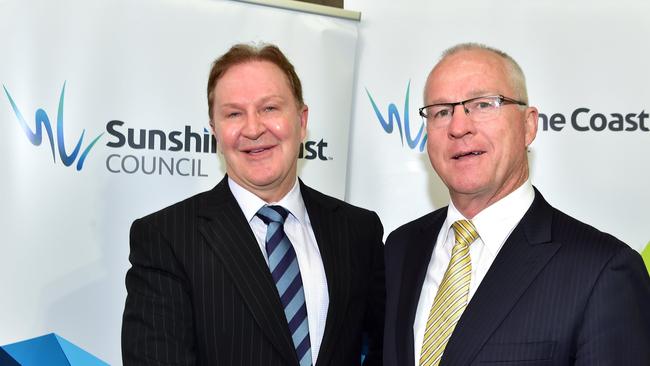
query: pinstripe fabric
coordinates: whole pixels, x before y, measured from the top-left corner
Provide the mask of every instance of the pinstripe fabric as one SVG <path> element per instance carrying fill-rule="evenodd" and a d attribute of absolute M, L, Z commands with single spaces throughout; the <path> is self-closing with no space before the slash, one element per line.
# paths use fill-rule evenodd
<path fill-rule="evenodd" d="M 124 365 L 189 365 L 264 366 L 298 365 L 284 313 L 271 275 L 248 224 L 223 179 L 213 190 L 198 195 L 134 222 L 131 228 L 131 250 L 129 258 L 132 265 L 126 276 L 127 295 L 122 328 L 122 349 Z M 380 364 L 383 311 L 383 254 L 381 225 L 376 215 L 328 197 L 301 185 L 301 189 L 323 260 L 330 293 L 330 309 L 317 365 L 358 365 L 362 331 L 368 331 L 371 337 L 370 365 Z"/>
<path fill-rule="evenodd" d="M 448 340 L 456 324 L 467 304 L 471 277 L 471 263 L 468 246 L 478 238 L 475 226 L 469 221 L 460 219 L 452 224 L 455 236 L 455 244 L 452 250 L 451 258 L 436 295 L 427 320 L 419 364 L 423 366 L 438 366 Z"/>
<path fill-rule="evenodd" d="M 536 189 L 533 204 L 506 241 L 458 322 L 444 351 L 440 365 L 552 365 L 556 366 L 583 365 L 650 365 L 650 314 L 647 310 L 650 303 L 650 279 L 638 253 L 615 238 L 576 220 L 551 207 Z M 389 235 L 386 245 L 387 300 L 386 315 L 385 365 L 400 366 L 414 364 L 412 327 L 420 291 L 433 247 L 431 238 L 435 238 L 446 216 L 446 209 L 441 209 L 403 226 Z"/>

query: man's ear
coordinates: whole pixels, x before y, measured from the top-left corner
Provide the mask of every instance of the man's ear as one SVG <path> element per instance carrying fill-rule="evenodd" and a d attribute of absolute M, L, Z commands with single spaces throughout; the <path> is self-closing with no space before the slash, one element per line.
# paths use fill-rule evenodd
<path fill-rule="evenodd" d="M 209 121 L 210 129 L 217 143 L 217 151 L 222 153 L 221 146 L 220 142 L 219 144 L 219 139 L 218 134 L 216 130 L 216 125 L 212 119 Z"/>
<path fill-rule="evenodd" d="M 307 133 L 308 109 L 308 106 L 304 104 L 300 111 L 299 118 L 300 118 L 301 140 L 302 142 L 305 138 Z"/>
<path fill-rule="evenodd" d="M 539 113 L 536 107 L 527 107 L 525 113 L 525 118 L 524 122 L 525 126 L 525 141 L 526 147 L 530 146 L 530 145 L 535 139 L 538 127 L 538 123 Z"/>

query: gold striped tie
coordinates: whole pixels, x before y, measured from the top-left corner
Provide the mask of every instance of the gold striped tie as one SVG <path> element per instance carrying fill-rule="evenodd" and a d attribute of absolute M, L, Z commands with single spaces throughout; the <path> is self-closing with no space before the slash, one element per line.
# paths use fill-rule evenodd
<path fill-rule="evenodd" d="M 471 277 L 471 262 L 469 254 L 469 245 L 479 237 L 474 226 L 469 220 L 459 220 L 452 224 L 455 235 L 455 244 L 452 250 L 451 258 L 436 295 L 428 317 L 424 337 L 419 364 L 421 366 L 438 366 L 447 343 L 457 323 L 467 304 Z"/>

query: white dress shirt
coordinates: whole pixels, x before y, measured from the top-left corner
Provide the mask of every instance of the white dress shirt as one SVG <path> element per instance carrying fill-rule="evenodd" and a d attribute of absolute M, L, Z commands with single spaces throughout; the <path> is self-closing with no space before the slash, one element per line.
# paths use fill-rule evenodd
<path fill-rule="evenodd" d="M 312 364 L 316 363 L 318 354 L 322 340 L 328 311 L 329 299 L 326 277 L 320 253 L 307 211 L 300 190 L 297 178 L 293 187 L 280 201 L 268 204 L 281 206 L 290 212 L 284 224 L 284 231 L 291 242 L 295 251 L 302 279 L 306 304 L 312 357 Z M 267 226 L 256 214 L 260 208 L 268 203 L 239 185 L 229 177 L 228 182 L 230 189 L 243 212 L 257 240 L 260 249 L 268 265 L 268 259 L 265 245 Z"/>
<path fill-rule="evenodd" d="M 534 200 L 534 189 L 528 179 L 524 184 L 508 195 L 480 212 L 471 220 L 478 232 L 479 238 L 470 245 L 471 273 L 469 296 L 468 301 L 471 299 L 506 240 L 517 225 Z M 419 300 L 413 327 L 415 360 L 415 366 L 419 365 L 419 360 L 427 319 L 441 281 L 450 261 L 455 238 L 451 225 L 456 221 L 466 219 L 450 201 L 446 219 L 439 232 L 431 259 L 429 263 Z"/>

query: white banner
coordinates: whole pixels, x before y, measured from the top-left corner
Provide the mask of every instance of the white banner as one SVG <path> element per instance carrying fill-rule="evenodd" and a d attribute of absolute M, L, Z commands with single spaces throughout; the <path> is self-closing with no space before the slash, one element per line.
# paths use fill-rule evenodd
<path fill-rule="evenodd" d="M 55 332 L 108 363 L 121 365 L 120 332 L 125 295 L 124 276 L 128 266 L 128 232 L 131 221 L 195 193 L 212 188 L 223 176 L 223 164 L 219 162 L 209 130 L 205 90 L 211 62 L 236 42 L 262 41 L 277 44 L 293 62 L 303 82 L 305 102 L 310 106 L 308 135 L 301 154 L 299 173 L 309 185 L 342 199 L 345 191 L 349 126 L 358 24 L 353 21 L 231 1 L 183 0 L 124 0 L 0 1 L 0 39 L 3 49 L 0 59 L 0 123 L 3 132 L 0 147 L 1 194 L 0 221 L 2 228 L 0 266 L 2 300 L 0 304 L 0 345 Z"/>
<path fill-rule="evenodd" d="M 489 1 L 439 2 L 411 0 L 396 8 L 390 0 L 348 0 L 345 6 L 362 12 L 357 82 L 352 133 L 349 184 L 347 198 L 353 203 L 379 211 L 387 233 L 401 225 L 448 203 L 448 192 L 431 167 L 426 152 L 420 149 L 424 136 L 418 134 L 423 124 L 416 109 L 422 106 L 422 94 L 426 77 L 444 49 L 462 42 L 478 42 L 502 49 L 514 57 L 521 65 L 527 77 L 530 101 L 542 113 L 538 133 L 530 154 L 532 182 L 552 205 L 577 218 L 614 235 L 640 251 L 650 243 L 650 188 L 650 74 L 647 70 L 650 57 L 649 26 L 650 3 L 636 0 L 612 1 L 560 1 L 526 2 L 510 0 Z"/>

